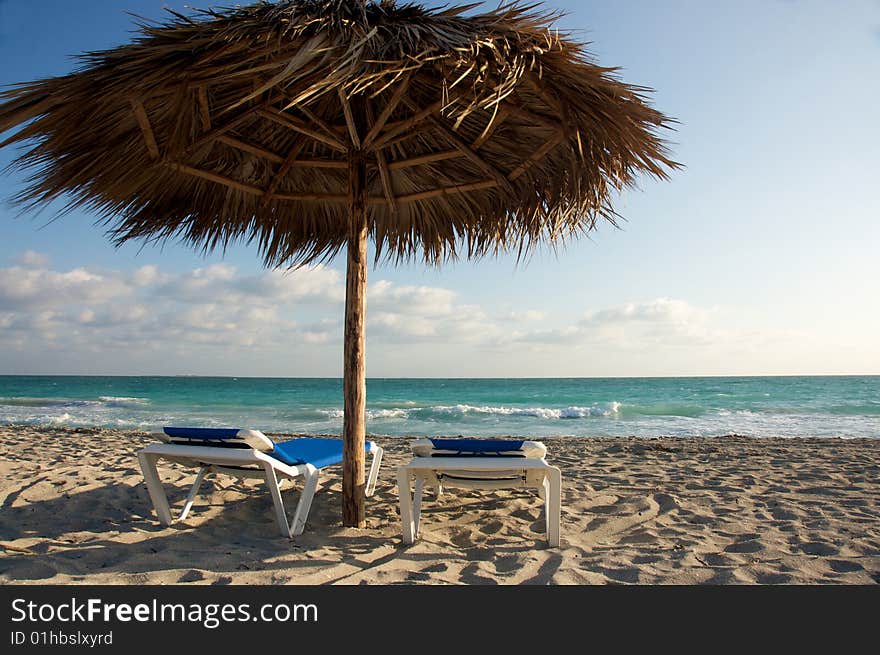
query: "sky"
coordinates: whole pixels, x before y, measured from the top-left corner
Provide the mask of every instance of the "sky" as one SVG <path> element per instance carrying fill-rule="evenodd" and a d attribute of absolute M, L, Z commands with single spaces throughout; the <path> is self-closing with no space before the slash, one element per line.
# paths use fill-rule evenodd
<path fill-rule="evenodd" d="M 654 88 L 650 104 L 679 122 L 668 136 L 674 158 L 685 166 L 664 182 L 644 179 L 615 206 L 626 219 L 619 230 L 609 225 L 556 251 L 540 250 L 526 263 L 512 255 L 427 267 L 419 263 L 371 266 L 368 274 L 367 369 L 368 377 L 541 377 L 880 374 L 880 203 L 878 189 L 880 82 L 880 0 L 823 1 L 551 0 L 546 5 L 567 12 L 556 25 L 585 41 L 600 64 L 619 67 L 624 81 Z M 324 266 L 290 272 L 265 270 L 255 250 L 242 246 L 205 256 L 178 244 L 113 247 L 92 215 L 77 210 L 56 220 L 59 205 L 24 214 L 10 200 L 24 185 L 23 173 L 0 172 L 0 374 L 199 375 L 341 377 L 345 261 L 340 257 Z M 132 37 L 133 14 L 160 20 L 164 5 L 179 10 L 211 3 L 147 0 L 0 0 L 0 86 L 71 72 L 77 64 L 71 55 L 120 45 Z M 0 149 L 0 170 L 13 161 L 15 148 Z"/>

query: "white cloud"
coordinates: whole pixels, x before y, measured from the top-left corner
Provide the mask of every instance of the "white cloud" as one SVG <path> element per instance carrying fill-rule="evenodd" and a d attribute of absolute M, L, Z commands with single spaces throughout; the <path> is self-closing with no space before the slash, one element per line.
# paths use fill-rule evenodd
<path fill-rule="evenodd" d="M 368 332 L 370 337 L 377 336 L 394 335 L 418 338 L 428 338 L 437 336 L 437 322 L 421 317 L 388 312 L 378 312 L 374 314 L 368 314 L 368 321 L 370 328 Z"/>
<path fill-rule="evenodd" d="M 136 302 L 129 304 L 108 304 L 98 307 L 89 307 L 79 314 L 79 322 L 87 323 L 95 327 L 110 327 L 126 325 L 142 322 L 152 313 L 146 305 Z"/>
<path fill-rule="evenodd" d="M 644 303 L 628 303 L 615 307 L 589 312 L 578 324 L 533 331 L 519 331 L 514 334 L 515 341 L 548 345 L 599 345 L 629 350 L 640 350 L 659 347 L 693 347 L 729 342 L 735 335 L 728 331 L 713 325 L 713 311 L 699 308 L 679 299 L 660 298 Z"/>
<path fill-rule="evenodd" d="M 369 288 L 367 296 L 368 308 L 393 312 L 398 314 L 417 315 L 425 317 L 434 317 L 449 316 L 455 312 L 454 304 L 457 294 L 451 290 L 437 287 L 417 286 L 395 286 L 392 282 L 385 280 L 380 280 Z"/>
<path fill-rule="evenodd" d="M 41 259 L 21 256 L 32 263 L 0 269 L 0 366 L 9 371 L 156 373 L 335 375 L 340 373 L 344 290 L 339 272 L 326 266 L 245 274 L 224 263 L 181 273 L 167 272 L 152 264 L 131 271 L 95 270 L 83 267 L 60 271 L 38 265 Z M 372 283 L 367 296 L 367 328 L 372 374 L 550 375 L 710 373 L 723 368 L 740 372 L 753 361 L 770 361 L 778 371 L 797 353 L 809 352 L 806 335 L 763 327 L 759 318 L 731 308 L 701 308 L 682 299 L 663 298 L 596 309 L 569 323 L 551 322 L 539 307 L 481 307 L 449 288 L 397 284 L 386 279 Z"/>
<path fill-rule="evenodd" d="M 463 343 L 476 343 L 490 340 L 500 335 L 500 330 L 479 306 L 457 304 L 457 293 L 451 290 L 437 287 L 417 286 L 397 286 L 388 280 L 380 280 L 369 288 L 367 296 L 367 314 L 368 338 L 377 341 L 437 341 Z"/>
<path fill-rule="evenodd" d="M 16 257 L 16 263 L 27 268 L 44 268 L 48 266 L 50 261 L 49 257 L 43 253 L 32 250 L 26 250 Z"/>
<path fill-rule="evenodd" d="M 7 341 L 41 340 L 58 345 L 113 344 L 160 348 L 166 343 L 182 349 L 186 344 L 223 345 L 266 349 L 340 342 L 343 290 L 340 273 L 324 266 L 242 275 L 228 264 L 215 264 L 182 273 L 164 273 L 155 265 L 143 266 L 128 274 L 78 268 L 64 272 L 45 269 L 14 267 L 0 270 L 0 309 L 11 312 L 2 319 L 7 326 Z M 724 335 L 707 327 L 709 313 L 680 300 L 662 298 L 646 303 L 632 303 L 592 312 L 576 324 L 543 327 L 547 315 L 536 308 L 495 313 L 493 318 L 480 306 L 462 303 L 454 290 L 439 287 L 403 285 L 380 279 L 368 289 L 368 338 L 374 343 L 426 343 L 468 345 L 495 351 L 515 352 L 517 343 L 538 347 L 599 345 L 621 349 L 707 344 Z M 541 329 L 510 329 L 511 325 L 541 324 Z"/>
<path fill-rule="evenodd" d="M 624 347 L 632 347 L 636 344 L 656 344 L 668 346 L 685 346 L 708 345 L 725 340 L 729 335 L 724 331 L 710 326 L 711 311 L 695 307 L 683 300 L 659 298 L 645 303 L 630 303 L 617 307 L 594 312 L 581 321 L 579 327 L 589 336 L 616 343 Z"/>
<path fill-rule="evenodd" d="M 497 316 L 498 320 L 512 322 L 521 323 L 541 321 L 545 320 L 547 316 L 546 312 L 532 309 L 530 310 L 510 311 L 502 313 Z"/>
<path fill-rule="evenodd" d="M 305 305 L 332 307 L 330 311 L 337 314 L 343 294 L 338 271 L 321 266 L 290 271 L 267 271 L 254 275 L 241 275 L 232 265 L 216 264 L 184 273 L 164 273 L 155 265 L 145 265 L 130 273 L 77 268 L 67 271 L 50 270 L 40 258 L 24 253 L 17 261 L 30 261 L 30 267 L 14 266 L 0 270 L 0 348 L 30 349 L 41 357 L 48 350 L 59 351 L 125 349 L 135 353 L 145 350 L 183 351 L 189 346 L 231 346 L 266 350 L 279 347 L 327 343 L 341 333 L 335 321 L 315 320 L 300 328 Z"/>
<path fill-rule="evenodd" d="M 527 332 L 517 331 L 512 334 L 515 341 L 528 342 L 532 343 L 557 345 L 578 343 L 585 340 L 585 332 L 582 327 L 574 326 L 565 326 L 567 327 L 531 331 Z"/>
<path fill-rule="evenodd" d="M 147 265 L 136 269 L 132 276 L 132 283 L 137 287 L 147 287 L 167 280 L 167 276 L 163 276 L 159 271 L 157 266 L 153 265 Z"/>
<path fill-rule="evenodd" d="M 635 303 L 628 303 L 618 307 L 597 311 L 587 316 L 583 324 L 587 325 L 604 324 L 618 324 L 639 322 L 684 325 L 695 322 L 705 321 L 706 311 L 690 306 L 686 301 L 666 298 L 660 298 L 653 301 L 639 304 Z"/>
<path fill-rule="evenodd" d="M 177 301 L 211 302 L 220 298 L 225 298 L 228 294 L 229 283 L 234 281 L 236 270 L 233 266 L 222 264 L 217 264 L 202 268 L 198 268 L 188 273 L 166 277 L 155 290 L 155 294 Z"/>
<path fill-rule="evenodd" d="M 344 289 L 339 272 L 320 264 L 312 267 L 295 269 L 289 271 L 273 270 L 258 276 L 245 277 L 238 281 L 235 287 L 240 293 L 250 294 L 255 293 L 260 296 L 275 301 L 299 301 L 320 302 L 334 304 L 344 301 Z"/>
<path fill-rule="evenodd" d="M 224 264 L 217 264 L 204 268 L 200 268 L 188 273 L 164 278 L 154 292 L 158 295 L 178 301 L 195 302 L 218 302 L 245 305 L 258 301 L 266 303 L 279 303 L 304 301 L 335 304 L 345 299 L 339 272 L 321 265 L 287 271 L 273 270 L 250 276 L 238 276 L 235 268 Z"/>
<path fill-rule="evenodd" d="M 117 274 L 110 275 L 92 272 L 84 268 L 76 268 L 66 272 L 57 272 L 42 268 L 25 268 L 17 266 L 0 270 L 0 309 L 9 309 L 14 310 L 52 307 L 79 302 L 100 303 L 130 293 L 130 288 L 121 275 Z"/>
<path fill-rule="evenodd" d="M 320 331 L 317 332 L 313 331 L 301 331 L 298 336 L 302 339 L 304 343 L 315 345 L 327 343 L 331 338 L 332 335 L 328 332 Z"/>

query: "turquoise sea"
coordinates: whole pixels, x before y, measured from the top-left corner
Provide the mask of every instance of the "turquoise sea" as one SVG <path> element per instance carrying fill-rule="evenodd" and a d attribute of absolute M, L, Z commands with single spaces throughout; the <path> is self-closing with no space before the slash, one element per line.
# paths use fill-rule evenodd
<path fill-rule="evenodd" d="M 368 433 L 380 435 L 573 436 L 717 436 L 734 433 L 754 436 L 880 438 L 880 376 L 839 376 L 829 377 L 598 378 L 528 379 L 368 379 Z M 340 379 L 296 378 L 0 376 L 0 423 L 152 429 L 167 425 L 251 427 L 271 432 L 340 433 L 342 422 L 342 383 Z"/>

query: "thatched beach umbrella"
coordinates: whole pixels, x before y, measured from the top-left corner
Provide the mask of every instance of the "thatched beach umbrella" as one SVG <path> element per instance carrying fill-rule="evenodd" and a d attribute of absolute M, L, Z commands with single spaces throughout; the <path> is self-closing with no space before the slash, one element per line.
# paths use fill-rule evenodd
<path fill-rule="evenodd" d="M 670 121 L 645 103 L 646 89 L 623 84 L 610 69 L 593 64 L 580 43 L 549 28 L 556 16 L 512 4 L 480 15 L 462 15 L 472 6 L 429 10 L 420 6 L 345 0 L 293 0 L 171 17 L 164 25 L 142 25 L 142 36 L 128 45 L 82 56 L 82 69 L 68 75 L 14 86 L 0 95 L 0 132 L 20 127 L 4 144 L 29 143 L 15 163 L 34 173 L 18 200 L 39 206 L 63 195 L 68 205 L 87 207 L 103 219 L 115 241 L 177 239 L 207 251 L 239 241 L 255 244 L 267 266 L 291 266 L 329 259 L 347 249 L 344 345 L 344 427 L 343 522 L 350 527 L 364 525 L 365 366 L 364 340 L 367 238 L 373 238 L 377 259 L 421 259 L 433 264 L 462 255 L 473 257 L 515 249 L 521 254 L 543 240 L 552 243 L 592 230 L 602 218 L 614 222 L 612 194 L 632 185 L 641 172 L 662 179 L 673 166 L 658 132 Z"/>

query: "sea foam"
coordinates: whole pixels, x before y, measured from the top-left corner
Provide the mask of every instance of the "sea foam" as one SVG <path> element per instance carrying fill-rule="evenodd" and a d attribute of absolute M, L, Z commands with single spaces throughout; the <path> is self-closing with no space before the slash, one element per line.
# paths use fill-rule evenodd
<path fill-rule="evenodd" d="M 569 419 L 596 417 L 606 417 L 611 416 L 619 412 L 621 404 L 617 402 L 612 402 L 604 405 L 594 405 L 590 407 L 571 406 L 566 408 L 488 406 L 476 406 L 464 404 L 459 404 L 451 406 L 438 406 L 433 408 L 436 412 L 454 415 L 483 414 L 488 415 L 533 417 L 546 420 Z"/>

